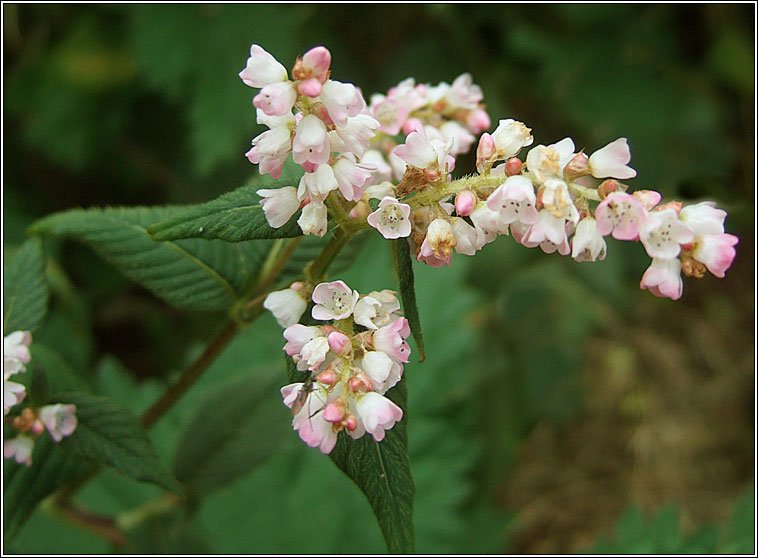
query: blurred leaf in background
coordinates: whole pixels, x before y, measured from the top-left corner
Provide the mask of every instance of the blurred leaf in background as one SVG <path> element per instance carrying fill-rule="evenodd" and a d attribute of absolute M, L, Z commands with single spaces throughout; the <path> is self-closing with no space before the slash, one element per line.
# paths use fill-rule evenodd
<path fill-rule="evenodd" d="M 320 43 L 333 51 L 332 77 L 359 85 L 367 97 L 413 75 L 418 82 L 449 82 L 467 70 L 481 87 L 492 119 L 517 118 L 533 129 L 536 144 L 549 144 L 567 136 L 590 152 L 619 137 L 628 137 L 637 176 L 632 187 L 660 190 L 665 201 L 713 199 L 728 210 L 727 231 L 741 236 L 736 259 L 725 279 L 686 280 L 683 299 L 674 303 L 637 290 L 648 259 L 640 247 L 609 240 L 608 259 L 591 265 L 528 250 L 503 237 L 471 259 L 457 255 L 452 269 L 414 268 L 427 360 L 407 365 L 409 445 L 415 484 L 416 549 L 425 553 L 563 553 L 591 549 L 597 552 L 751 552 L 753 491 L 744 491 L 754 472 L 754 171 L 754 6 L 721 4 L 677 5 L 432 5 L 66 5 L 4 4 L 4 145 L 3 234 L 7 249 L 22 245 L 28 225 L 47 214 L 76 207 L 202 203 L 247 184 L 256 172 L 243 155 L 258 132 L 249 89 L 238 78 L 252 43 L 260 44 L 290 68 L 295 56 Z M 175 506 L 158 489 L 103 470 L 79 495 L 84 506 L 124 521 L 131 552 L 308 553 L 381 553 L 386 550 L 370 508 L 357 487 L 320 454 L 304 446 L 288 428 L 291 418 L 273 389 L 271 419 L 284 428 L 281 450 L 243 474 L 231 467 L 223 485 L 200 500 Z M 95 394 L 114 397 L 138 416 L 200 351 L 225 317 L 215 312 L 178 311 L 123 276 L 90 249 L 70 241 L 44 239 L 50 306 L 36 339 L 43 345 L 34 357 L 59 370 L 73 370 Z M 173 463 L 200 409 L 235 382 L 257 376 L 261 386 L 286 382 L 281 356 L 281 328 L 267 315 L 235 340 L 179 404 L 149 432 L 163 464 Z M 111 549 L 97 537 L 42 509 L 36 510 L 9 550 L 20 553 L 102 553 Z M 360 292 L 396 287 L 389 244 L 366 233 L 353 246 L 360 259 L 340 277 Z M 460 157 L 455 172 L 468 173 L 474 158 Z M 303 246 L 296 263 L 307 262 L 314 247 Z M 55 377 L 46 371 L 50 381 L 67 383 L 67 371 Z"/>

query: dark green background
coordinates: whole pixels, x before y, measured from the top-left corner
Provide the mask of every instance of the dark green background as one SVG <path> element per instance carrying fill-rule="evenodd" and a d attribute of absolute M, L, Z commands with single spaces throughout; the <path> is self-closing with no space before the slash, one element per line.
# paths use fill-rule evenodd
<path fill-rule="evenodd" d="M 203 202 L 246 183 L 256 172 L 243 155 L 258 132 L 249 89 L 237 77 L 255 41 L 288 66 L 308 48 L 324 43 L 333 53 L 332 77 L 357 84 L 367 97 L 413 75 L 418 82 L 449 82 L 467 70 L 481 86 L 492 119 L 515 118 L 532 127 L 536 145 L 569 137 L 590 152 L 621 136 L 628 138 L 637 175 L 631 187 L 658 189 L 666 200 L 714 200 L 728 211 L 726 230 L 740 237 L 736 260 L 725 279 L 687 279 L 681 301 L 660 300 L 637 288 L 649 260 L 641 246 L 609 240 L 607 261 L 587 265 L 524 248 L 503 237 L 473 258 L 456 256 L 452 269 L 417 268 L 419 301 L 428 359 L 408 366 L 409 433 L 417 490 L 417 550 L 421 552 L 567 552 L 590 548 L 603 535 L 608 552 L 752 551 L 752 490 L 754 434 L 754 5 L 200 5 L 4 5 L 4 89 L 3 232 L 6 247 L 21 243 L 26 226 L 43 215 L 72 207 Z M 216 329 L 223 316 L 179 313 L 130 283 L 80 245 L 51 243 L 57 294 L 41 339 L 56 347 L 104 393 L 111 392 L 140 411 L 151 402 L 169 375 L 190 361 Z M 176 525 L 156 521 L 134 534 L 134 552 L 384 552 L 379 530 L 361 494 L 325 459 L 293 436 L 288 451 L 205 502 L 189 525 L 195 535 L 176 548 Z M 285 382 L 278 328 L 269 317 L 241 337 L 197 388 L 199 394 L 223 377 L 265 368 Z M 39 511 L 10 550 L 17 552 L 96 552 L 108 549 L 95 537 Z M 114 514 L 137 505 L 155 493 L 105 473 L 81 495 L 88 506 Z M 394 287 L 388 246 L 376 235 L 345 279 L 361 292 Z M 192 409 L 192 394 L 152 434 L 167 463 Z M 472 171 L 473 158 L 461 157 L 455 171 Z M 738 494 L 744 503 L 729 517 Z"/>

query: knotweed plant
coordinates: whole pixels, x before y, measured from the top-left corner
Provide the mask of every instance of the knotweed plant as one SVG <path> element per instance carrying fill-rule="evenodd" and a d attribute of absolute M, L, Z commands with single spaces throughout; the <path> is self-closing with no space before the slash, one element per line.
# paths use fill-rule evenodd
<path fill-rule="evenodd" d="M 263 178 L 200 206 L 76 210 L 49 216 L 31 226 L 32 237 L 6 269 L 6 290 L 15 298 L 4 319 L 4 456 L 18 463 L 14 478 L 21 484 L 46 475 L 59 480 L 35 492 L 37 501 L 58 490 L 57 504 L 79 522 L 118 542 L 122 524 L 74 511 L 70 498 L 93 474 L 92 468 L 69 466 L 59 478 L 48 469 L 63 467 L 53 451 L 61 449 L 139 480 L 156 483 L 180 495 L 157 506 L 161 511 L 181 503 L 196 488 L 191 465 L 216 451 L 212 444 L 235 425 L 232 419 L 218 425 L 204 448 L 193 433 L 182 442 L 173 473 L 163 466 L 144 432 L 170 409 L 238 332 L 269 310 L 283 330 L 282 398 L 300 440 L 326 454 L 361 487 L 370 501 L 391 552 L 410 552 L 413 548 L 411 511 L 413 488 L 407 451 L 405 366 L 411 361 L 411 335 L 420 361 L 425 359 L 420 319 L 413 284 L 413 266 L 446 267 L 504 236 L 521 245 L 589 264 L 605 258 L 614 241 L 640 242 L 651 263 L 640 275 L 640 288 L 675 301 L 683 296 L 683 277 L 723 276 L 735 258 L 737 237 L 725 231 L 726 212 L 708 200 L 694 203 L 665 199 L 655 190 L 631 186 L 636 175 L 627 138 L 609 138 L 605 146 L 588 151 L 572 138 L 544 138 L 516 118 L 490 119 L 481 89 L 468 74 L 432 86 L 407 78 L 385 93 L 366 97 L 357 85 L 332 79 L 330 51 L 322 45 L 308 50 L 288 69 L 256 43 L 238 77 L 250 88 L 257 122 L 265 126 L 244 154 Z M 83 392 L 70 382 L 44 383 L 51 362 L 22 374 L 36 359 L 30 351 L 32 333 L 44 317 L 47 298 L 41 235 L 69 236 L 85 241 L 134 280 L 181 308 L 229 311 L 229 323 L 189 368 L 143 414 L 139 422 L 115 401 Z M 398 285 L 377 284 L 361 294 L 328 270 L 353 238 L 379 235 L 393 244 Z M 475 169 L 456 169 L 458 155 L 476 152 Z M 45 431 L 54 446 L 35 451 Z M 282 418 L 272 414 L 264 431 Z M 11 517 L 15 530 L 26 517 Z M 42 378 L 18 383 L 20 375 Z M 293 271 L 293 261 L 307 262 Z"/>

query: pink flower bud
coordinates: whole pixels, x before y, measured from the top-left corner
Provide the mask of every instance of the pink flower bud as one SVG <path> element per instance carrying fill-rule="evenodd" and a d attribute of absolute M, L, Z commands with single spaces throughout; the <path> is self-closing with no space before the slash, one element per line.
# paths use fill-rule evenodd
<path fill-rule="evenodd" d="M 476 134 L 488 129 L 490 127 L 491 121 L 487 112 L 481 109 L 477 109 L 470 111 L 466 118 L 466 123 L 471 133 Z"/>
<path fill-rule="evenodd" d="M 338 423 L 342 421 L 345 415 L 345 409 L 344 404 L 340 401 L 336 401 L 331 403 L 330 403 L 324 408 L 324 412 L 323 417 L 325 421 L 333 423 Z"/>
<path fill-rule="evenodd" d="M 616 180 L 612 179 L 607 179 L 601 183 L 598 187 L 597 191 L 601 199 L 605 199 L 608 195 L 614 192 L 619 191 L 623 192 L 621 186 Z"/>
<path fill-rule="evenodd" d="M 353 392 L 362 392 L 371 391 L 372 387 L 371 381 L 368 378 L 361 374 L 353 377 L 348 380 L 348 388 Z"/>
<path fill-rule="evenodd" d="M 331 53 L 325 46 L 318 46 L 311 49 L 304 54 L 302 58 L 302 65 L 305 70 L 309 72 L 310 76 L 315 77 L 324 76 L 322 83 L 326 80 L 326 76 L 324 74 L 329 71 L 331 60 Z"/>
<path fill-rule="evenodd" d="M 303 95 L 314 98 L 321 94 L 322 89 L 322 85 L 320 81 L 316 78 L 311 78 L 299 82 L 297 87 L 299 92 Z"/>
<path fill-rule="evenodd" d="M 36 420 L 32 426 L 31 431 L 36 435 L 40 435 L 44 432 L 45 428 L 44 424 L 39 420 Z"/>
<path fill-rule="evenodd" d="M 468 216 L 472 213 L 478 202 L 477 195 L 469 190 L 463 190 L 455 197 L 455 209 L 457 214 L 462 217 Z"/>
<path fill-rule="evenodd" d="M 356 417 L 353 415 L 349 415 L 345 421 L 345 426 L 347 430 L 352 432 L 353 431 L 357 429 L 358 423 Z"/>
<path fill-rule="evenodd" d="M 649 210 L 656 206 L 661 200 L 661 195 L 659 192 L 651 190 L 639 190 L 632 193 L 632 195 L 636 198 Z"/>
<path fill-rule="evenodd" d="M 496 158 L 497 152 L 494 140 L 490 134 L 485 132 L 481 136 L 477 148 L 477 153 L 476 168 L 480 174 L 485 174 L 491 167 Z"/>
<path fill-rule="evenodd" d="M 520 159 L 513 157 L 506 162 L 505 167 L 505 172 L 506 176 L 511 176 L 520 175 L 522 171 L 522 163 Z"/>
<path fill-rule="evenodd" d="M 334 385 L 337 380 L 337 376 L 334 371 L 330 370 L 326 370 L 322 372 L 317 376 L 317 381 L 325 385 Z"/>
<path fill-rule="evenodd" d="M 403 125 L 402 130 L 405 135 L 409 135 L 411 132 L 416 131 L 420 128 L 423 129 L 423 122 L 417 118 L 412 118 L 405 121 Z"/>
<path fill-rule="evenodd" d="M 328 335 L 327 339 L 331 350 L 338 354 L 342 354 L 346 349 L 350 347 L 350 339 L 343 333 L 338 331 L 334 331 Z"/>
<path fill-rule="evenodd" d="M 677 215 L 681 212 L 682 206 L 681 202 L 672 201 L 665 204 L 655 207 L 654 211 L 663 211 L 667 209 L 673 209 Z"/>
<path fill-rule="evenodd" d="M 563 172 L 563 176 L 568 180 L 591 174 L 589 167 L 589 157 L 583 152 L 579 152 L 565 165 Z"/>

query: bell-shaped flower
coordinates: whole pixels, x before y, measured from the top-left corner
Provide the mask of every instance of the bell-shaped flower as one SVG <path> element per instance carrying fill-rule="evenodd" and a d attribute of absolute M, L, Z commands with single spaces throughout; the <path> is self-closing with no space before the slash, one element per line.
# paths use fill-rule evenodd
<path fill-rule="evenodd" d="M 372 337 L 372 341 L 374 349 L 387 354 L 397 361 L 403 363 L 408 362 L 410 354 L 410 346 L 404 340 L 410 333 L 410 328 L 407 319 L 403 318 L 398 318 L 389 324 L 374 331 Z"/>
<path fill-rule="evenodd" d="M 405 144 L 398 145 L 393 151 L 394 154 L 411 166 L 422 169 L 435 169 L 448 172 L 452 169 L 450 153 L 453 146 L 453 138 L 446 141 L 438 139 L 429 139 L 422 127 L 412 132 L 407 136 Z"/>
<path fill-rule="evenodd" d="M 358 292 L 351 289 L 342 281 L 332 281 L 334 282 L 322 283 L 316 286 L 312 295 L 312 299 L 316 303 L 312 311 L 312 317 L 317 320 L 339 320 L 347 317 L 351 315 L 360 295 Z"/>
<path fill-rule="evenodd" d="M 596 178 L 604 178 L 608 177 L 620 179 L 627 179 L 636 177 L 636 171 L 627 165 L 630 162 L 631 156 L 628 144 L 626 138 L 619 138 L 590 155 L 588 163 L 592 175 Z"/>
<path fill-rule="evenodd" d="M 344 126 L 339 126 L 334 130 L 329 133 L 332 150 L 341 153 L 348 152 L 352 153 L 358 157 L 362 157 L 369 147 L 371 139 L 376 135 L 375 131 L 380 125 L 376 119 L 367 114 L 359 114 L 348 119 Z"/>
<path fill-rule="evenodd" d="M 533 176 L 537 183 L 542 184 L 547 180 L 553 178 L 560 178 L 562 174 L 561 159 L 561 153 L 556 149 L 542 145 L 538 145 L 530 150 L 526 158 L 526 165 L 529 171 Z"/>
<path fill-rule="evenodd" d="M 417 256 L 417 261 L 423 262 L 432 267 L 450 266 L 452 262 L 452 253 L 457 244 L 457 240 L 450 223 L 447 219 L 438 218 L 431 222 L 427 230 L 426 235 Z"/>
<path fill-rule="evenodd" d="M 598 231 L 603 236 L 610 234 L 617 240 L 634 240 L 638 238 L 640 225 L 647 219 L 648 211 L 640 200 L 629 194 L 614 191 L 598 204 L 595 213 Z"/>
<path fill-rule="evenodd" d="M 682 207 L 678 217 L 692 231 L 695 236 L 702 235 L 716 235 L 724 233 L 724 222 L 727 214 L 725 210 L 717 209 L 714 202 L 707 201 Z"/>
<path fill-rule="evenodd" d="M 508 225 L 501 217 L 500 213 L 489 209 L 486 202 L 479 202 L 470 216 L 478 235 L 477 243 L 481 246 L 492 242 L 496 239 L 498 234 L 508 234 Z"/>
<path fill-rule="evenodd" d="M 693 245 L 692 254 L 693 258 L 704 264 L 713 275 L 720 278 L 725 277 L 725 272 L 731 265 L 736 255 L 736 251 L 734 247 L 739 241 L 738 237 L 725 233 L 720 234 L 708 234 L 697 236 Z"/>
<path fill-rule="evenodd" d="M 295 127 L 295 116 L 290 114 L 279 117 L 266 116 L 259 108 L 258 113 L 258 122 L 267 124 L 271 128 L 252 140 L 253 148 L 245 154 L 251 163 L 260 164 L 259 170 L 261 174 L 269 174 L 274 178 L 279 178 L 283 165 L 292 149 L 292 131 Z"/>
<path fill-rule="evenodd" d="M 560 175 L 562 176 L 566 167 L 574 158 L 576 154 L 574 151 L 575 147 L 573 140 L 569 137 L 567 137 L 557 142 L 548 146 L 548 147 L 557 151 L 559 158 Z"/>
<path fill-rule="evenodd" d="M 377 210 L 368 215 L 367 220 L 368 224 L 379 231 L 386 239 L 395 239 L 409 236 L 411 232 L 411 225 L 409 217 L 411 208 L 408 204 L 400 203 L 395 197 L 387 196 L 382 199 Z"/>
<path fill-rule="evenodd" d="M 338 127 L 344 127 L 347 123 L 348 117 L 356 117 L 365 107 L 365 101 L 359 89 L 352 84 L 339 82 L 334 80 L 328 80 L 323 84 L 321 94 L 319 98 L 326 108 L 330 117 Z"/>
<path fill-rule="evenodd" d="M 322 410 L 328 403 L 329 395 L 325 387 L 315 382 L 312 390 L 308 393 L 300 409 L 293 409 L 297 411 L 293 418 L 293 428 L 297 431 L 300 438 L 310 447 L 318 447 L 323 453 L 327 454 L 331 452 L 336 444 L 337 434 L 332 424 L 324 419 Z M 303 383 L 287 385 L 281 389 L 284 404 L 292 409 L 300 397 Z"/>
<path fill-rule="evenodd" d="M 285 67 L 276 60 L 273 56 L 258 45 L 252 44 L 250 51 L 250 56 L 247 60 L 246 67 L 238 74 L 244 83 L 250 87 L 261 88 L 274 83 L 286 81 L 288 77 Z"/>
<path fill-rule="evenodd" d="M 24 385 L 16 382 L 11 381 L 6 378 L 3 383 L 4 416 L 8 414 L 11 408 L 21 402 L 24 398 L 26 394 Z"/>
<path fill-rule="evenodd" d="M 254 106 L 269 115 L 274 116 L 282 116 L 291 112 L 297 97 L 297 93 L 291 82 L 279 82 L 267 85 L 254 97 L 253 102 Z"/>
<path fill-rule="evenodd" d="M 378 442 L 384 439 L 385 431 L 391 429 L 397 421 L 401 420 L 403 416 L 403 412 L 401 408 L 384 396 L 374 392 L 369 392 L 359 397 L 358 397 L 355 405 L 357 415 L 361 421 L 366 431 L 370 433 L 374 438 Z"/>
<path fill-rule="evenodd" d="M 602 236 L 597 232 L 597 222 L 594 218 L 586 217 L 577 224 L 576 230 L 572 239 L 572 258 L 578 262 L 602 260 L 605 259 L 606 251 L 606 244 Z"/>
<path fill-rule="evenodd" d="M 507 225 L 517 221 L 527 224 L 535 224 L 539 219 L 536 207 L 536 198 L 532 181 L 521 175 L 509 176 L 487 199 L 487 208 L 494 212 L 498 213 L 503 223 Z"/>
<path fill-rule="evenodd" d="M 651 212 L 645 221 L 640 225 L 639 232 L 640 240 L 651 258 L 662 259 L 676 258 L 681 250 L 680 245 L 691 242 L 694 238 L 694 234 L 684 223 L 680 221 L 677 212 L 673 209 L 664 209 Z"/>
<path fill-rule="evenodd" d="M 14 358 L 23 364 L 25 364 L 29 362 L 31 358 L 29 348 L 32 339 L 30 331 L 15 331 L 4 337 L 3 344 L 3 353 L 4 357 L 9 357 Z"/>
<path fill-rule="evenodd" d="M 399 312 L 400 308 L 400 304 L 395 293 L 389 290 L 373 291 L 367 295 L 360 298 L 354 307 L 353 314 L 355 323 L 363 326 L 370 330 L 374 330 L 387 325 L 401 316 Z"/>
<path fill-rule="evenodd" d="M 300 294 L 297 290 L 290 287 L 290 288 L 272 292 L 264 300 L 263 307 L 272 313 L 280 326 L 286 328 L 298 323 L 307 306 L 307 301 Z"/>
<path fill-rule="evenodd" d="M 39 412 L 39 417 L 47 430 L 55 442 L 60 442 L 62 438 L 71 435 L 79 424 L 76 415 L 76 406 L 72 404 L 55 404 L 42 407 Z"/>
<path fill-rule="evenodd" d="M 276 189 L 261 189 L 256 192 L 261 198 L 261 206 L 263 210 L 267 221 L 271 227 L 278 228 L 287 223 L 300 207 L 300 201 L 297 195 L 297 189 L 293 187 L 283 187 Z"/>
<path fill-rule="evenodd" d="M 297 221 L 304 235 L 313 235 L 322 237 L 326 234 L 328 227 L 328 216 L 327 207 L 320 200 L 312 199 L 303 209 L 300 217 Z"/>
<path fill-rule="evenodd" d="M 356 163 L 352 154 L 348 153 L 337 159 L 333 166 L 334 174 L 340 191 L 345 199 L 349 201 L 359 201 L 363 193 L 363 186 L 373 178 L 371 172 L 375 167 L 369 163 Z"/>
<path fill-rule="evenodd" d="M 319 165 L 327 163 L 331 153 L 326 127 L 323 121 L 314 115 L 310 114 L 303 117 L 297 125 L 292 145 L 293 158 L 296 163 L 302 164 L 306 162 Z"/>
<path fill-rule="evenodd" d="M 295 356 L 301 352 L 306 343 L 317 337 L 326 337 L 325 333 L 319 327 L 313 326 L 306 326 L 297 323 L 287 327 L 282 334 L 287 341 L 283 349 L 288 356 Z"/>
<path fill-rule="evenodd" d="M 517 155 L 522 148 L 529 146 L 533 143 L 533 137 L 531 134 L 531 129 L 527 128 L 523 123 L 510 119 L 503 119 L 499 121 L 499 125 L 491 135 L 494 142 L 497 153 L 496 159 L 506 160 Z"/>
<path fill-rule="evenodd" d="M 682 295 L 683 289 L 683 283 L 681 277 L 681 261 L 677 258 L 664 258 L 666 259 L 653 258 L 652 263 L 644 273 L 640 284 L 640 288 L 650 290 L 655 296 L 662 297 L 667 297 L 677 301 Z"/>
<path fill-rule="evenodd" d="M 446 91 L 444 96 L 447 104 L 450 108 L 467 109 L 471 110 L 476 109 L 483 98 L 483 94 L 481 88 L 473 82 L 472 76 L 468 73 L 464 73 L 456 78 L 453 83 Z"/>
<path fill-rule="evenodd" d="M 331 191 L 338 188 L 339 184 L 332 166 L 324 164 L 317 167 L 314 172 L 307 172 L 300 178 L 297 194 L 298 199 L 302 200 L 306 199 L 315 200 L 322 202 Z"/>
<path fill-rule="evenodd" d="M 21 434 L 10 440 L 4 440 L 4 458 L 13 458 L 18 463 L 30 466 L 32 462 L 31 456 L 34 448 L 34 439 L 23 434 Z"/>
<path fill-rule="evenodd" d="M 539 212 L 539 220 L 535 224 L 530 226 L 521 239 L 521 243 L 525 246 L 530 247 L 535 247 L 539 245 L 544 252 L 549 254 L 557 251 L 562 255 L 568 255 L 571 250 L 568 240 L 566 229 L 566 219 L 562 218 L 556 217 L 549 211 L 543 208 Z"/>
<path fill-rule="evenodd" d="M 378 351 L 369 351 L 364 354 L 363 358 L 357 365 L 364 371 L 371 381 L 372 386 L 372 390 L 380 394 L 384 394 L 400 380 L 403 372 L 403 366 L 385 353 Z"/>
<path fill-rule="evenodd" d="M 451 226 L 456 239 L 456 244 L 455 249 L 456 253 L 470 256 L 475 254 L 484 245 L 480 242 L 480 238 L 475 228 L 467 223 L 465 220 L 459 217 L 455 217 L 451 219 Z"/>

